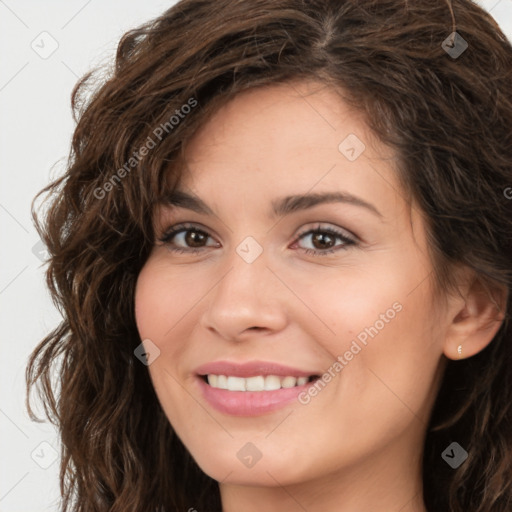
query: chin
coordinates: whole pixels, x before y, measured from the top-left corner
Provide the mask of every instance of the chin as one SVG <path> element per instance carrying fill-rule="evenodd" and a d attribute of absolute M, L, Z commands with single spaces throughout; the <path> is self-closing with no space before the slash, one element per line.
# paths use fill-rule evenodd
<path fill-rule="evenodd" d="M 194 459 L 204 473 L 219 482 L 242 485 L 265 486 L 288 485 L 299 483 L 311 477 L 312 459 L 298 454 L 298 450 L 294 449 L 287 453 L 283 453 L 279 446 L 274 446 L 260 442 L 241 441 L 230 439 L 227 445 L 216 444 L 217 449 L 197 452 L 193 450 L 189 450 Z"/>

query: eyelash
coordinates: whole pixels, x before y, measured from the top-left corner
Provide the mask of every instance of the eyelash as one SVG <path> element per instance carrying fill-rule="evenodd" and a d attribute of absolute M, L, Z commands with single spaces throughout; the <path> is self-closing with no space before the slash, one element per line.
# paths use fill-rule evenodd
<path fill-rule="evenodd" d="M 300 248 L 306 255 L 323 256 L 337 252 L 337 251 L 347 249 L 348 247 L 357 245 L 356 240 L 349 237 L 340 231 L 333 228 L 323 228 L 318 226 L 298 234 L 297 241 L 308 235 L 313 235 L 318 233 L 330 235 L 341 240 L 344 244 L 335 248 L 331 248 L 323 250 L 306 249 Z M 167 245 L 169 250 L 176 253 L 197 254 L 209 246 L 197 248 L 191 248 L 173 247 L 170 242 L 176 235 L 183 232 L 192 231 L 204 234 L 210 236 L 205 230 L 200 229 L 196 226 L 188 224 L 179 224 L 167 230 L 159 240 L 163 244 Z M 294 241 L 293 245 L 297 244 Z"/>

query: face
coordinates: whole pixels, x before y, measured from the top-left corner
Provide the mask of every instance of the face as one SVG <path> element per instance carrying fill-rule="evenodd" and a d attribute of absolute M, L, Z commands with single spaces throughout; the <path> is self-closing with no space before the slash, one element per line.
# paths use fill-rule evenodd
<path fill-rule="evenodd" d="M 138 279 L 136 291 L 136 320 L 141 338 L 149 352 L 158 355 L 148 367 L 159 400 L 172 426 L 204 472 L 217 480 L 236 484 L 267 485 L 288 485 L 345 474 L 370 463 L 374 469 L 393 453 L 403 468 L 419 462 L 424 429 L 435 394 L 442 351 L 443 317 L 432 309 L 432 265 L 427 255 L 424 221 L 415 207 L 408 204 L 396 178 L 395 154 L 371 135 L 360 114 L 351 110 L 332 89 L 310 81 L 255 89 L 238 95 L 205 124 L 186 148 L 187 166 L 177 192 L 155 210 L 156 244 Z"/>

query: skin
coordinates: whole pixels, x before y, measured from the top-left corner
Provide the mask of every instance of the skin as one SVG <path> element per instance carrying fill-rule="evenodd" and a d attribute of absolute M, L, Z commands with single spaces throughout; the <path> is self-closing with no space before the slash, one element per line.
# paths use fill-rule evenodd
<path fill-rule="evenodd" d="M 458 358 L 457 347 L 463 343 L 463 358 L 482 350 L 499 328 L 494 305 L 467 271 L 461 273 L 461 294 L 442 301 L 433 296 L 433 267 L 428 255 L 424 220 L 416 206 L 408 203 L 395 175 L 396 154 L 371 135 L 360 114 L 350 109 L 333 90 L 318 83 L 301 81 L 251 90 L 238 95 L 204 125 L 186 147 L 187 167 L 178 188 L 201 198 L 215 214 L 207 215 L 171 205 L 160 205 L 155 212 L 155 227 L 158 237 L 175 224 L 187 221 L 208 234 L 196 254 L 172 252 L 171 247 L 190 248 L 182 232 L 166 245 L 158 240 L 139 276 L 136 291 L 136 318 L 141 340 L 150 339 L 161 353 L 148 368 L 158 397 L 170 423 L 204 472 L 219 482 L 224 511 L 375 511 L 426 512 L 422 499 L 421 460 L 426 426 L 447 357 Z M 402 307 L 306 406 L 298 402 L 257 417 L 237 417 L 218 412 L 200 394 L 193 369 L 213 360 L 247 361 L 256 359 L 276 362 L 321 374 L 349 349 L 353 340 L 397 303 Z M 271 201 L 290 194 L 346 191 L 372 204 L 383 216 L 349 203 L 325 203 L 278 218 L 269 216 Z M 319 225 L 336 229 L 355 239 L 357 244 L 344 246 L 342 240 L 328 237 L 328 246 L 338 250 L 328 255 L 312 235 L 298 236 Z M 367 146 L 357 160 L 349 161 L 337 147 L 350 134 L 354 134 Z M 235 250 L 247 236 L 252 236 L 264 250 L 254 262 L 248 264 Z M 261 452 L 261 458 L 251 469 L 242 464 L 236 453 L 249 441 Z M 305 254 L 305 249 L 315 249 L 319 255 Z"/>

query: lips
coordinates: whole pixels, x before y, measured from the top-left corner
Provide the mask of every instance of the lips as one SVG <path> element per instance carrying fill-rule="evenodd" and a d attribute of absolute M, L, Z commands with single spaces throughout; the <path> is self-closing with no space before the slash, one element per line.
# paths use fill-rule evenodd
<path fill-rule="evenodd" d="M 319 375 L 319 373 L 281 365 L 276 363 L 260 361 L 254 361 L 241 364 L 223 361 L 204 364 L 196 369 L 197 382 L 206 401 L 215 409 L 223 413 L 236 416 L 254 416 L 274 411 L 294 402 L 300 392 L 304 391 Z"/>

